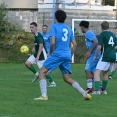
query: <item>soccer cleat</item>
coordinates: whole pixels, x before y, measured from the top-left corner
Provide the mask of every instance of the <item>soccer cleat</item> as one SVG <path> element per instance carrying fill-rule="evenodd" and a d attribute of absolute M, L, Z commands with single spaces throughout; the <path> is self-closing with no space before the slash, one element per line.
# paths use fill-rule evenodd
<path fill-rule="evenodd" d="M 45 100 L 43 101 L 48 100 L 48 97 L 45 97 L 41 96 L 38 98 L 34 98 L 34 100 Z"/>
<path fill-rule="evenodd" d="M 96 95 L 100 95 L 100 91 L 93 91 L 93 93 L 91 94 Z"/>
<path fill-rule="evenodd" d="M 93 92 L 95 90 L 92 88 L 88 88 L 84 91 L 87 93 Z"/>
<path fill-rule="evenodd" d="M 100 94 L 105 94 L 106 95 L 107 94 L 106 90 L 104 90 L 100 92 L 102 93 Z"/>
<path fill-rule="evenodd" d="M 85 100 L 90 100 L 91 99 L 91 95 L 90 94 L 86 94 Z"/>
<path fill-rule="evenodd" d="M 109 79 L 113 79 L 114 78 L 110 75 L 109 74 Z"/>
<path fill-rule="evenodd" d="M 56 87 L 58 85 L 54 84 L 50 84 L 50 85 L 46 87 Z"/>
<path fill-rule="evenodd" d="M 33 83 L 36 82 L 39 77 L 40 76 L 35 75 L 34 79 L 32 81 Z"/>

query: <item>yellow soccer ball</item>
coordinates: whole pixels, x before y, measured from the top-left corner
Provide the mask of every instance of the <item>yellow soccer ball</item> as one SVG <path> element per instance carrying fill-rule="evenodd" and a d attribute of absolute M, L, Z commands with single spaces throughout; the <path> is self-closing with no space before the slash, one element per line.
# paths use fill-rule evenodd
<path fill-rule="evenodd" d="M 20 51 L 21 53 L 26 54 L 30 51 L 29 50 L 28 46 L 24 45 L 22 47 L 21 45 Z"/>

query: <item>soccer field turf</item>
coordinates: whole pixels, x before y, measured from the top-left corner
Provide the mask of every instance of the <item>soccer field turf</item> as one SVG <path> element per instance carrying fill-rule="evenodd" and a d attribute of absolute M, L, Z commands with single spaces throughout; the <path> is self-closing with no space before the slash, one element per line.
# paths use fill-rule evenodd
<path fill-rule="evenodd" d="M 32 83 L 32 78 L 35 76 L 23 65 L 25 64 L 8 64 L 0 63 L 0 117 L 117 117 L 117 77 L 116 79 L 117 72 L 115 75 L 114 79 L 110 80 L 109 81 L 107 90 L 108 94 L 106 95 L 94 96 L 93 95 L 91 100 L 89 101 L 85 101 L 83 97 L 78 93 L 70 86 L 63 81 L 59 69 L 56 70 L 52 72 L 52 75 L 54 79 L 57 84 L 57 88 L 48 88 L 48 94 L 49 100 L 47 101 L 34 101 L 33 98 L 40 96 L 40 92 L 38 82 Z M 82 87 L 86 89 L 86 80 L 84 70 L 84 65 L 78 64 L 74 64 L 71 66 L 73 74 L 70 76 L 74 79 L 79 82 Z"/>

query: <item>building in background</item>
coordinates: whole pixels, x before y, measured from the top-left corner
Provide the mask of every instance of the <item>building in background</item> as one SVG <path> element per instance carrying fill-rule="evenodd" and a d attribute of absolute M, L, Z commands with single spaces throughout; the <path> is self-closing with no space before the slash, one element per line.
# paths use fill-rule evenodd
<path fill-rule="evenodd" d="M 4 1 L 5 3 L 7 6 L 7 7 L 11 9 L 15 8 L 18 9 L 16 8 L 25 9 L 34 9 L 38 8 L 38 3 L 37 5 L 38 1 L 39 0 L 0 0 L 0 4 L 2 4 Z"/>
<path fill-rule="evenodd" d="M 20 25 L 23 26 L 21 27 L 27 31 L 30 31 L 29 26 L 30 23 L 34 21 L 38 23 L 39 27 L 39 31 L 41 31 L 41 28 L 43 24 L 48 24 L 46 25 L 50 26 L 52 22 L 53 10 L 53 1 L 54 1 L 54 10 L 61 9 L 65 10 L 67 12 L 68 18 L 66 21 L 66 22 L 70 27 L 72 23 L 71 23 L 73 18 L 80 19 L 117 19 L 117 10 L 116 12 L 117 4 L 117 0 L 5 0 L 0 0 L 0 4 L 2 4 L 4 1 L 9 10 L 8 12 L 8 16 L 12 22 L 16 22 Z M 115 11 L 112 10 L 115 9 Z"/>
<path fill-rule="evenodd" d="M 8 15 L 9 19 L 13 22 L 17 22 L 21 27 L 27 31 L 30 31 L 29 26 L 29 25 L 32 21 L 36 21 L 37 22 L 38 5 L 38 0 L 0 0 L 0 4 L 4 3 L 6 4 L 8 9 L 9 9 L 8 11 Z"/>

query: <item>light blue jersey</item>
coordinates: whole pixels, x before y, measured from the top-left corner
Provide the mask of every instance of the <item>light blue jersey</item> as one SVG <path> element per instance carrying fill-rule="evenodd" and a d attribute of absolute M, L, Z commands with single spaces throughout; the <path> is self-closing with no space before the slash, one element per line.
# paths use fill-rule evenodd
<path fill-rule="evenodd" d="M 96 61 L 93 60 L 94 56 L 95 56 L 98 45 L 98 43 L 96 47 L 94 50 L 93 50 L 89 58 L 87 59 L 85 69 L 86 71 L 95 72 L 96 68 L 96 66 L 100 58 L 100 53 L 98 54 L 97 59 Z M 94 33 L 90 30 L 88 30 L 85 34 L 85 39 L 86 45 L 89 51 L 92 47 L 93 46 L 93 42 L 92 42 L 95 38 L 97 41 L 98 42 L 97 38 Z"/>
<path fill-rule="evenodd" d="M 53 24 L 50 29 L 50 36 L 54 36 L 55 38 L 55 47 L 53 52 L 46 60 L 43 65 L 45 68 L 49 70 L 49 72 L 50 72 L 57 68 L 58 67 L 59 67 L 62 73 L 63 74 L 70 73 L 70 74 L 72 73 L 70 68 L 71 52 L 69 46 L 72 39 L 73 41 L 74 37 L 73 33 L 71 29 L 71 28 L 66 25 L 62 23 L 56 23 L 58 24 Z"/>
<path fill-rule="evenodd" d="M 53 24 L 50 29 L 50 36 L 55 36 L 55 48 L 53 53 L 59 54 L 60 56 L 64 56 L 68 57 L 69 55 L 70 58 L 68 59 L 71 59 L 71 55 L 70 48 L 69 47 L 70 41 L 74 39 L 74 36 L 72 31 L 70 27 L 66 25 L 61 23 L 56 23 L 58 24 Z"/>
<path fill-rule="evenodd" d="M 86 45 L 89 51 L 92 47 L 93 43 L 94 42 L 92 42 L 95 38 L 98 42 L 97 38 L 94 33 L 90 30 L 88 30 L 85 34 L 85 39 Z M 95 49 L 92 51 L 91 56 L 94 56 L 96 52 L 98 45 L 97 45 Z"/>
<path fill-rule="evenodd" d="M 50 41 L 51 37 L 50 39 L 50 33 L 41 33 L 44 39 L 46 48 L 48 53 L 50 53 Z"/>

